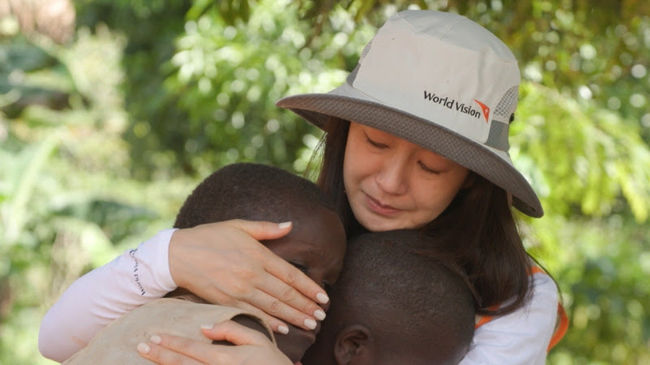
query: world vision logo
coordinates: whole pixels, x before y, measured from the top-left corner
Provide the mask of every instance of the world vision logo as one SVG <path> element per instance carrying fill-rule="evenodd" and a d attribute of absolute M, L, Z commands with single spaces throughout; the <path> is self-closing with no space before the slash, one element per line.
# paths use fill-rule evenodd
<path fill-rule="evenodd" d="M 473 100 L 481 107 L 483 115 L 486 121 L 486 124 L 489 120 L 490 108 L 483 103 L 475 99 Z"/>
<path fill-rule="evenodd" d="M 426 90 L 424 90 L 424 99 L 429 101 L 433 103 L 441 105 L 451 110 L 455 110 L 462 113 L 469 115 L 479 120 L 482 114 L 486 121 L 487 122 L 489 118 L 490 109 L 486 105 L 476 100 L 473 100 L 481 107 L 481 111 L 474 108 L 470 105 L 466 105 L 465 103 L 461 103 L 452 98 L 446 97 L 442 97 Z"/>

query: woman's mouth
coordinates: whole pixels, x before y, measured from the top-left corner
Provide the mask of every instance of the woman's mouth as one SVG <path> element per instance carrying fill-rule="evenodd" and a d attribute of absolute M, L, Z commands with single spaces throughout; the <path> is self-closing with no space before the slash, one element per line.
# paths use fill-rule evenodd
<path fill-rule="evenodd" d="M 378 200 L 366 193 L 364 193 L 366 198 L 366 207 L 371 211 L 376 214 L 383 216 L 392 216 L 400 212 L 401 210 L 388 205 L 383 204 Z"/>

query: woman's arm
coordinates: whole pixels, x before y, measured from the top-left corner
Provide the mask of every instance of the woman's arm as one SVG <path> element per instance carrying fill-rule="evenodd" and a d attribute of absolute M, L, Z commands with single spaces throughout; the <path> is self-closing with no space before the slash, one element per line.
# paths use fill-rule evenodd
<path fill-rule="evenodd" d="M 159 298 L 176 287 L 169 270 L 168 259 L 169 242 L 174 230 L 163 230 L 152 238 L 140 244 L 138 248 L 127 251 L 109 263 L 86 274 L 73 283 L 50 309 L 42 320 L 39 335 L 39 350 L 43 356 L 58 361 L 63 361 L 86 345 L 98 331 L 114 320 L 126 313 L 154 299 Z"/>
<path fill-rule="evenodd" d="M 526 305 L 511 313 L 495 319 L 483 325 L 476 330 L 471 349 L 460 364 L 467 365 L 544 365 L 548 346 L 556 325 L 558 301 L 558 292 L 555 284 L 551 277 L 543 273 L 532 274 L 532 296 Z"/>
<path fill-rule="evenodd" d="M 46 315 L 41 325 L 39 348 L 44 356 L 59 361 L 64 360 L 82 347 L 102 328 L 125 313 L 180 286 L 209 301 L 245 309 L 262 318 L 276 331 L 285 333 L 289 330 L 283 320 L 307 329 L 314 329 L 316 311 L 323 312 L 317 302 L 325 304 L 329 300 L 324 290 L 299 270 L 274 254 L 258 241 L 279 238 L 291 231 L 291 224 L 232 220 L 223 222 L 206 224 L 187 229 L 165 231 L 133 250 L 127 252 L 108 264 L 92 271 L 73 283 Z"/>

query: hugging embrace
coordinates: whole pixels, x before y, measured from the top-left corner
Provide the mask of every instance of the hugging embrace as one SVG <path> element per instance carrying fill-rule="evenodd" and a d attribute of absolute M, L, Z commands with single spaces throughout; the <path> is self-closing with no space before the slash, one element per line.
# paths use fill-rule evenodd
<path fill-rule="evenodd" d="M 305 181 L 295 186 L 286 175 L 277 186 L 267 174 L 253 175 L 237 184 L 232 176 L 218 188 L 208 188 L 210 177 L 194 191 L 179 214 L 176 227 L 162 232 L 109 263 L 86 274 L 71 285 L 44 317 L 38 341 L 42 355 L 62 362 L 86 346 L 105 326 L 107 331 L 128 321 L 126 314 L 173 301 L 175 308 L 199 315 L 208 306 L 205 319 L 214 318 L 203 330 L 197 323 L 182 333 L 151 327 L 140 334 L 144 336 L 127 351 L 156 363 L 242 364 L 258 356 L 259 363 L 335 363 L 544 364 L 548 349 L 560 338 L 566 326 L 555 283 L 526 253 L 511 211 L 512 206 L 531 217 L 542 217 L 543 211 L 537 195 L 509 158 L 508 130 L 518 102 L 519 68 L 510 50 L 490 32 L 465 17 L 450 13 L 412 10 L 391 16 L 363 51 L 358 64 L 344 84 L 328 93 L 288 96 L 277 103 L 325 130 L 323 159 L 316 187 Z M 195 302 L 160 298 L 180 288 L 193 294 Z M 251 186 L 244 195 L 254 209 L 244 211 L 236 190 Z M 219 213 L 204 220 L 196 218 L 212 211 Z M 190 216 L 185 225 L 178 224 L 184 213 Z M 342 266 L 346 238 L 349 251 Z M 225 309 L 220 315 L 210 311 L 217 307 Z M 412 270 L 399 269 L 406 261 Z M 137 281 L 133 274 L 134 264 L 138 267 Z M 257 164 L 253 171 L 266 171 Z M 223 345 L 224 340 L 238 346 Z"/>

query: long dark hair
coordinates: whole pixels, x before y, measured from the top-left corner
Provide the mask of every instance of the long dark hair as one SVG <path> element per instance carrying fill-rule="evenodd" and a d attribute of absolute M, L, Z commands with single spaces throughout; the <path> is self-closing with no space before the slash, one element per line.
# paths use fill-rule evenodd
<path fill-rule="evenodd" d="M 480 303 L 477 314 L 500 315 L 512 312 L 524 305 L 529 295 L 529 275 L 531 268 L 531 262 L 526 252 L 517 229 L 505 191 L 477 174 L 471 173 L 468 186 L 462 189 L 442 214 L 420 230 L 430 235 L 445 238 L 440 242 L 450 242 L 447 247 L 441 247 L 454 257 L 468 275 L 478 294 Z M 322 154 L 322 163 L 317 183 L 333 200 L 344 222 L 348 237 L 366 231 L 356 219 L 352 212 L 345 192 L 343 178 L 343 163 L 350 122 L 331 117 L 325 127 L 325 134 L 321 144 Z"/>

